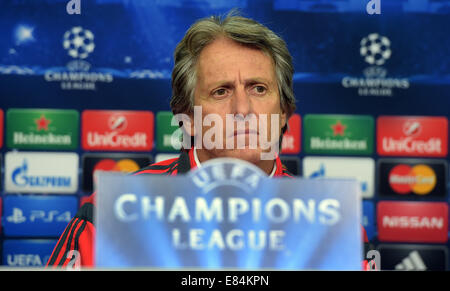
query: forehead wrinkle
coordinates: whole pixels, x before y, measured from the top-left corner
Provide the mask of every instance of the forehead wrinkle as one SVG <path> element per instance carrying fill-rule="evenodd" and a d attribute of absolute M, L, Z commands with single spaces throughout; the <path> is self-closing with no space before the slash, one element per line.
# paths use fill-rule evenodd
<path fill-rule="evenodd" d="M 219 39 L 206 46 L 200 54 L 196 65 L 197 69 L 197 81 L 201 81 L 204 85 L 209 87 L 221 83 L 245 84 L 251 82 L 264 80 L 271 83 L 271 79 L 274 78 L 276 82 L 274 63 L 273 59 L 263 50 L 251 47 L 247 47 L 228 39 Z M 269 60 L 271 68 L 269 75 L 264 74 L 262 75 L 254 71 L 250 73 L 255 75 L 253 76 L 247 76 L 242 72 L 242 68 L 237 68 L 237 72 L 233 72 L 229 70 L 225 70 L 220 61 L 217 63 L 219 59 L 216 57 L 212 57 L 211 52 L 212 47 L 215 47 L 223 41 L 230 42 L 234 44 L 241 52 L 247 50 L 251 53 L 250 58 L 253 59 L 258 56 L 258 54 L 262 55 Z M 222 50 L 222 55 L 221 60 L 226 59 L 229 54 L 234 55 L 234 53 Z M 262 62 L 258 61 L 255 65 L 262 66 Z M 267 71 L 261 67 L 256 71 Z M 218 73 L 222 74 L 221 78 L 218 77 Z M 219 70 L 215 70 L 216 66 L 219 66 Z M 214 64 L 210 64 L 212 60 Z M 230 64 L 225 64 L 226 66 Z"/>

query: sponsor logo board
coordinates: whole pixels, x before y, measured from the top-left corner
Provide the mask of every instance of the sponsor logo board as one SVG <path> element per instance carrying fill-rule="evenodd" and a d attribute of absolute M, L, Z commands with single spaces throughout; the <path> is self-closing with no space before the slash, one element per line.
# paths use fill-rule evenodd
<path fill-rule="evenodd" d="M 388 156 L 396 156 L 443 157 L 447 156 L 448 150 L 448 122 L 447 118 L 443 117 L 385 116 L 380 116 L 377 120 L 377 151 L 379 155 Z"/>
<path fill-rule="evenodd" d="M 381 269 L 384 270 L 417 271 L 443 271 L 448 269 L 448 249 L 444 246 L 424 245 L 402 244 L 397 244 L 393 245 L 385 244 L 381 244 L 376 248 L 379 250 L 381 258 Z"/>
<path fill-rule="evenodd" d="M 82 148 L 85 150 L 110 151 L 150 151 L 153 147 L 153 140 L 154 122 L 153 113 L 149 111 L 127 111 L 105 110 L 85 110 L 82 114 Z"/>
<path fill-rule="evenodd" d="M 75 215 L 78 208 L 78 202 L 75 196 L 28 195 L 14 196 L 9 195 L 4 198 L 4 235 L 9 237 L 14 236 L 38 236 L 42 237 L 59 236 L 64 230 L 67 225 Z"/>
<path fill-rule="evenodd" d="M 375 166 L 374 160 L 370 158 L 336 157 L 305 157 L 303 160 L 303 175 L 308 178 L 353 178 L 359 181 L 361 193 L 363 198 L 371 198 L 374 194 L 374 188 Z"/>
<path fill-rule="evenodd" d="M 7 112 L 6 124 L 7 122 L 7 135 L 6 140 L 8 148 L 25 149 L 60 150 L 73 150 L 77 149 L 79 141 L 79 113 L 75 110 L 39 109 L 9 109 Z"/>
<path fill-rule="evenodd" d="M 159 111 L 156 115 L 156 136 L 157 134 L 156 141 L 156 147 L 158 151 L 162 151 L 171 152 L 175 151 L 177 152 L 181 149 L 182 131 L 178 129 L 180 128 L 175 120 L 176 125 L 172 125 L 173 114 L 169 111 Z"/>
<path fill-rule="evenodd" d="M 8 239 L 3 241 L 3 265 L 10 267 L 44 267 L 49 259 L 54 248 L 58 240 L 36 239 L 16 239 L 12 240 Z"/>
<path fill-rule="evenodd" d="M 444 202 L 426 202 L 396 201 L 382 201 L 377 204 L 377 215 L 378 237 L 380 241 L 429 243 L 445 243 L 448 239 L 448 204 Z"/>
<path fill-rule="evenodd" d="M 45 193 L 66 194 L 75 193 L 78 188 L 78 168 L 79 162 L 78 155 L 74 153 L 56 153 L 34 152 L 8 152 L 5 156 L 5 191 L 8 193 Z"/>
<path fill-rule="evenodd" d="M 281 152 L 283 154 L 296 154 L 300 153 L 301 147 L 301 116 L 298 114 L 293 114 L 288 122 L 288 129 L 283 136 Z"/>
<path fill-rule="evenodd" d="M 374 135 L 374 122 L 372 116 L 356 115 L 338 115 L 316 114 L 311 114 L 304 117 L 304 133 L 305 141 L 304 148 L 306 153 L 311 154 L 350 155 L 369 155 L 373 153 Z"/>
<path fill-rule="evenodd" d="M 380 196 L 405 197 L 445 197 L 447 193 L 447 164 L 445 160 L 423 159 L 380 159 L 378 162 L 378 191 Z"/>
<path fill-rule="evenodd" d="M 152 158 L 150 155 L 140 154 L 131 154 L 114 153 L 110 154 L 84 154 L 82 158 L 83 162 L 83 191 L 87 191 L 89 192 L 94 190 L 94 173 L 97 171 L 115 171 L 127 173 L 132 173 L 152 163 Z"/>

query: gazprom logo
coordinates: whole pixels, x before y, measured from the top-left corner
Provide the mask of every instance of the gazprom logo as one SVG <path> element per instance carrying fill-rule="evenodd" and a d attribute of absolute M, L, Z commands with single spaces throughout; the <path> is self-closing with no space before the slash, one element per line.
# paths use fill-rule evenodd
<path fill-rule="evenodd" d="M 63 176 L 42 176 L 28 175 L 28 163 L 26 159 L 24 159 L 22 165 L 14 169 L 11 176 L 13 184 L 19 187 L 44 187 L 67 188 L 72 186 L 71 177 Z"/>

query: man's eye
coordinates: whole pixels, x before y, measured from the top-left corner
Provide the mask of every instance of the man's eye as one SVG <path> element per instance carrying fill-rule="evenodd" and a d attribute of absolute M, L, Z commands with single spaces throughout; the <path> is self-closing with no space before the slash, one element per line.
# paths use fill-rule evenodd
<path fill-rule="evenodd" d="M 222 88 L 220 89 L 219 89 L 213 92 L 213 95 L 217 97 L 222 97 L 226 95 L 227 91 L 226 89 Z"/>
<path fill-rule="evenodd" d="M 255 86 L 253 89 L 254 92 L 258 94 L 262 94 L 266 93 L 267 89 L 263 86 Z"/>

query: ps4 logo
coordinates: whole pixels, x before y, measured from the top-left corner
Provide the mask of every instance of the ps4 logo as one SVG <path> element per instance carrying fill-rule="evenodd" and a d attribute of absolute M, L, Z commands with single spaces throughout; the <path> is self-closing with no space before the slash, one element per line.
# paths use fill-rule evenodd
<path fill-rule="evenodd" d="M 24 215 L 23 210 L 19 208 L 14 207 L 11 215 L 5 218 L 10 223 L 18 224 L 23 223 L 27 221 L 32 222 L 36 222 L 40 221 L 44 223 L 61 222 L 70 222 L 72 215 L 70 211 L 61 212 L 57 210 L 51 210 L 47 212 L 43 210 L 31 210 L 30 214 L 28 217 Z"/>
<path fill-rule="evenodd" d="M 315 179 L 316 178 L 322 178 L 326 177 L 326 173 L 325 166 L 323 163 L 321 163 L 318 170 L 317 170 L 313 172 L 309 175 L 309 178 Z M 360 182 L 361 190 L 363 193 L 367 191 L 368 189 L 368 182 L 364 181 L 362 181 Z"/>

